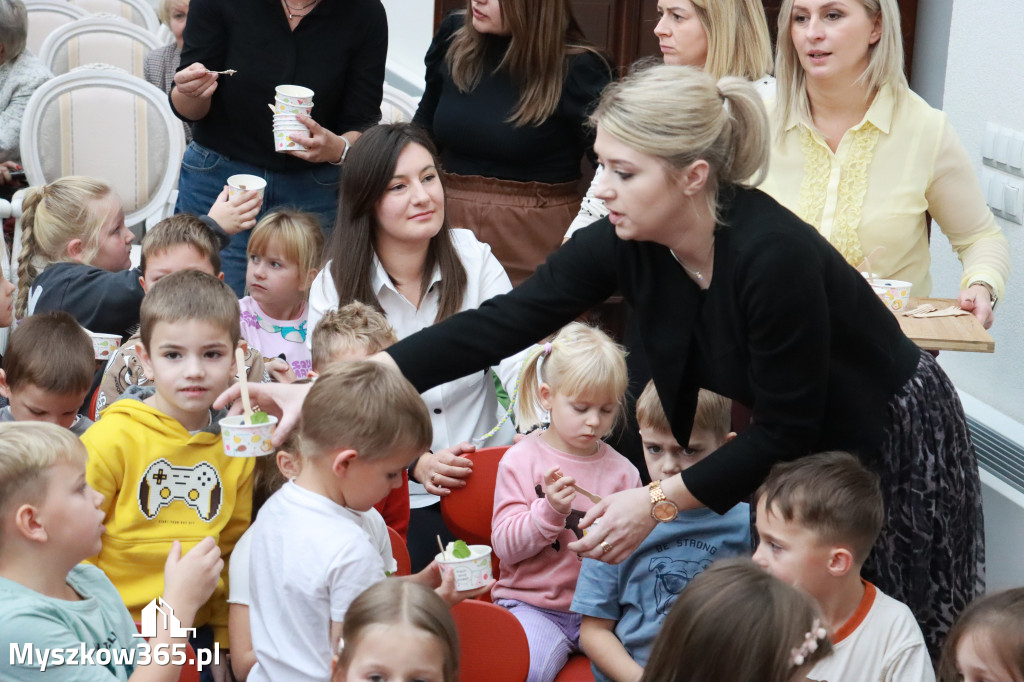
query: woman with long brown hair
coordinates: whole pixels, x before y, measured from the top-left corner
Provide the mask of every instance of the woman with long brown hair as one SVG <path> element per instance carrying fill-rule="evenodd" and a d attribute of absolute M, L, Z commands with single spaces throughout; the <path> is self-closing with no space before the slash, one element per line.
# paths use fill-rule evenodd
<path fill-rule="evenodd" d="M 613 75 L 607 62 L 586 42 L 566 0 L 471 0 L 466 12 L 449 15 L 441 25 L 426 56 L 426 88 L 413 121 L 429 131 L 440 150 L 446 176 L 449 220 L 456 226 L 469 228 L 492 248 L 515 285 L 525 279 L 546 256 L 557 247 L 579 207 L 580 162 L 585 153 L 592 155 L 592 133 L 585 124 L 586 116 Z"/>

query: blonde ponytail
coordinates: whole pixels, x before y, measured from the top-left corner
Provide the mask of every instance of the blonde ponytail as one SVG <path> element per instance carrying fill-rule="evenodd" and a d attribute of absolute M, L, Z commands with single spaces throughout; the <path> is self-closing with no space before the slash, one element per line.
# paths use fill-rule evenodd
<path fill-rule="evenodd" d="M 553 391 L 576 399 L 615 402 L 620 406 L 615 423 L 622 417 L 623 400 L 628 382 L 628 374 L 625 361 L 626 351 L 600 329 L 578 322 L 574 322 L 562 328 L 550 342 L 537 346 L 524 362 L 518 385 L 519 399 L 514 403 L 518 429 L 524 430 L 537 425 L 543 420 L 537 399 L 540 382 L 546 383 Z"/>
<path fill-rule="evenodd" d="M 753 185 L 766 172 L 769 150 L 769 134 L 767 113 L 753 85 L 744 79 L 730 76 L 716 82 L 710 75 L 695 67 L 660 64 L 645 68 L 606 88 L 591 120 L 609 134 L 639 152 L 661 158 L 670 168 L 680 170 L 698 160 L 706 160 L 710 169 L 706 192 L 709 211 L 717 218 L 717 191 L 720 184 Z"/>
<path fill-rule="evenodd" d="M 50 263 L 68 260 L 67 247 L 72 240 L 79 239 L 83 242 L 83 262 L 89 262 L 96 253 L 105 216 L 96 209 L 95 202 L 111 195 L 112 189 L 104 181 L 82 176 L 67 176 L 44 186 L 29 188 L 23 203 L 22 226 L 22 246 L 18 269 L 18 289 L 15 307 L 16 317 L 23 318 L 27 312 L 29 293 L 34 280 Z"/>

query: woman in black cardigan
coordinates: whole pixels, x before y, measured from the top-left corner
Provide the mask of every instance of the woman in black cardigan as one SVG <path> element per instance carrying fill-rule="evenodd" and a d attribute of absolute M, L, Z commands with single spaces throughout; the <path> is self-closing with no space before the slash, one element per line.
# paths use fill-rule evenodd
<path fill-rule="evenodd" d="M 655 383 L 677 440 L 688 442 L 699 387 L 718 392 L 753 408 L 752 426 L 703 460 L 655 489 L 636 489 L 609 496 L 588 513 L 581 527 L 600 517 L 601 524 L 570 548 L 585 556 L 615 563 L 624 559 L 660 520 L 674 519 L 674 511 L 706 506 L 722 513 L 751 495 L 774 463 L 825 450 L 850 450 L 880 474 L 887 507 L 886 525 L 865 570 L 865 577 L 913 609 L 935 651 L 954 617 L 982 589 L 984 552 L 979 477 L 962 410 L 954 388 L 934 360 L 909 340 L 861 276 L 814 230 L 768 196 L 743 184 L 762 173 L 768 159 L 768 121 L 760 99 L 748 82 L 733 78 L 714 79 L 694 69 L 661 65 L 645 70 L 607 89 L 596 112 L 598 153 L 607 170 L 596 192 L 611 211 L 609 217 L 576 234 L 519 288 L 404 339 L 386 352 L 419 391 L 481 369 L 547 335 L 618 290 L 633 305 Z M 669 504 L 653 502 L 662 492 Z"/>

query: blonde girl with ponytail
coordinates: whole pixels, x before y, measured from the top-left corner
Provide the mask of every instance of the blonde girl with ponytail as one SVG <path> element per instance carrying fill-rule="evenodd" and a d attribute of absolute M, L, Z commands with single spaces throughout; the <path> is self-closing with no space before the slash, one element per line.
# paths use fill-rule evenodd
<path fill-rule="evenodd" d="M 67 176 L 43 186 L 28 188 L 23 205 L 22 228 L 22 246 L 18 268 L 18 288 L 15 310 L 17 318 L 51 310 L 65 310 L 90 331 L 122 334 L 138 323 L 139 308 L 143 294 L 139 281 L 139 273 L 130 269 L 130 245 L 134 237 L 126 226 L 120 201 L 107 184 L 101 180 L 80 176 Z"/>
<path fill-rule="evenodd" d="M 634 308 L 637 331 L 673 433 L 681 443 L 688 440 L 701 387 L 751 407 L 752 425 L 693 467 L 647 488 L 606 495 L 579 524 L 591 532 L 568 547 L 583 556 L 617 563 L 629 555 L 660 521 L 672 520 L 678 511 L 705 506 L 723 513 L 752 494 L 774 463 L 833 448 L 854 452 L 879 475 L 887 504 L 885 524 L 865 570 L 878 588 L 911 606 L 930 641 L 939 641 L 953 617 L 983 584 L 984 543 L 978 470 L 958 394 L 935 360 L 909 340 L 860 274 L 818 232 L 766 194 L 750 187 L 764 174 L 769 154 L 769 118 L 754 87 L 740 78 L 715 78 L 695 68 L 657 65 L 606 88 L 592 119 L 596 126 L 596 149 L 606 169 L 595 192 L 608 206 L 610 216 L 579 232 L 517 289 L 408 337 L 385 351 L 419 390 L 480 370 L 544 337 L 618 291 Z"/>
<path fill-rule="evenodd" d="M 524 362 L 516 393 L 515 411 L 520 429 L 548 422 L 547 428 L 526 437 L 506 453 L 499 464 L 492 519 L 492 545 L 500 562 L 500 577 L 491 594 L 496 603 L 509 609 L 523 623 L 530 649 L 530 681 L 552 681 L 573 651 L 579 651 L 580 615 L 569 612 L 581 563 L 566 545 L 583 536 L 577 522 L 594 503 L 592 495 L 605 495 L 641 485 L 637 469 L 603 440 L 621 415 L 627 383 L 625 351 L 600 330 L 574 321 L 562 329 L 552 340 L 536 347 Z"/>

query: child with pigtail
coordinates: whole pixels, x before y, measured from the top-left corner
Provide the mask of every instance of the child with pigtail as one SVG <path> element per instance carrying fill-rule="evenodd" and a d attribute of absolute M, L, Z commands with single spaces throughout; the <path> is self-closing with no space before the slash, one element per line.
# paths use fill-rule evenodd
<path fill-rule="evenodd" d="M 583 535 L 577 524 L 594 502 L 583 491 L 600 496 L 641 485 L 637 468 L 602 440 L 621 415 L 627 380 L 624 351 L 600 330 L 574 322 L 563 328 L 551 342 L 537 347 L 523 364 L 515 407 L 518 424 L 523 429 L 542 421 L 538 405 L 551 416 L 548 429 L 531 434 L 508 450 L 499 465 L 492 521 L 492 547 L 501 562 L 500 577 L 491 594 L 496 603 L 509 609 L 522 622 L 530 645 L 530 682 L 553 680 L 572 652 L 579 650 L 580 615 L 569 612 L 582 560 L 566 546 Z"/>

